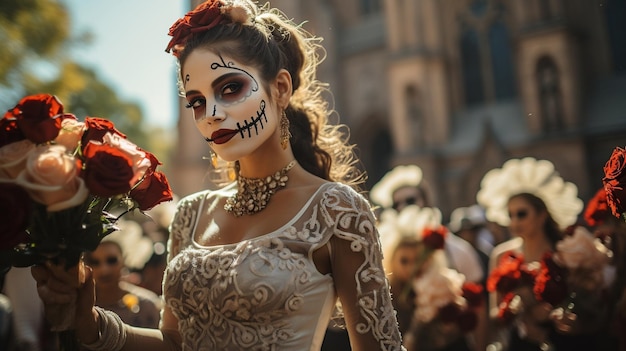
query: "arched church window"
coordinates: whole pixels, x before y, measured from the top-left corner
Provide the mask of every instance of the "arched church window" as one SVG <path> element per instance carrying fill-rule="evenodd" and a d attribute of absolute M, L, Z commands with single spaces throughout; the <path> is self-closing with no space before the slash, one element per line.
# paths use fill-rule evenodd
<path fill-rule="evenodd" d="M 541 112 L 542 125 L 545 131 L 549 132 L 561 130 L 564 125 L 563 120 L 562 97 L 560 83 L 560 75 L 557 67 L 553 59 L 548 56 L 544 56 L 538 60 L 536 71 L 536 83 Z"/>
<path fill-rule="evenodd" d="M 478 33 L 474 29 L 466 28 L 461 35 L 461 50 L 462 62 L 463 84 L 465 95 L 465 101 L 467 105 L 479 104 L 483 102 L 485 98 L 484 92 L 482 67 Z"/>
<path fill-rule="evenodd" d="M 413 147 L 419 147 L 424 146 L 425 142 L 424 138 L 425 132 L 424 115 L 421 100 L 421 95 L 418 90 L 414 85 L 409 85 L 405 88 L 404 99 L 404 103 L 406 111 L 407 121 L 407 133 L 409 133 L 409 140 L 413 141 Z"/>
<path fill-rule="evenodd" d="M 504 23 L 499 20 L 492 24 L 489 30 L 489 42 L 493 75 L 495 100 L 500 100 L 515 97 L 515 80 L 513 63 L 510 46 L 510 41 L 508 35 L 508 30 Z"/>

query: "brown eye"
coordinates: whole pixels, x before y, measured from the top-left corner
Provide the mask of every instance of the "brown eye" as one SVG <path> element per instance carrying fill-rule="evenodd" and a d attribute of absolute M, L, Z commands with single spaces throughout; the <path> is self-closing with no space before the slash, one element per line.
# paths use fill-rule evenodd
<path fill-rule="evenodd" d="M 222 88 L 221 95 L 223 96 L 227 96 L 229 95 L 238 93 L 242 88 L 243 86 L 244 85 L 238 82 L 232 82 L 227 84 Z"/>

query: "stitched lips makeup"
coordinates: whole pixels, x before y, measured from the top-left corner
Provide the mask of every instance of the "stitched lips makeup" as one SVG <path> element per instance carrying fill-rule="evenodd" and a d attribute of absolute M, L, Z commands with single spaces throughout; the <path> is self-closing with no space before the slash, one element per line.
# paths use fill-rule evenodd
<path fill-rule="evenodd" d="M 220 129 L 212 133 L 210 138 L 204 138 L 208 142 L 218 144 L 218 145 L 223 144 L 231 140 L 235 135 L 240 134 L 242 139 L 246 137 L 251 138 L 253 129 L 256 136 L 258 134 L 260 129 L 264 129 L 264 121 L 266 124 L 268 120 L 265 111 L 265 107 L 266 105 L 265 100 L 261 100 L 259 110 L 256 117 L 250 117 L 249 121 L 245 120 L 241 123 L 237 121 L 237 129 Z"/>

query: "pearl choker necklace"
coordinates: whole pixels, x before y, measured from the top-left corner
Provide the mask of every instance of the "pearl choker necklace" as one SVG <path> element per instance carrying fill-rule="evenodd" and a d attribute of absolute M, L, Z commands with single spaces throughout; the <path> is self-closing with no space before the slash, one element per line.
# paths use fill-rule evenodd
<path fill-rule="evenodd" d="M 262 178 L 247 178 L 242 176 L 238 176 L 238 191 L 227 199 L 223 209 L 237 217 L 239 217 L 245 214 L 251 215 L 263 210 L 267 205 L 270 199 L 275 192 L 284 188 L 288 180 L 287 172 L 295 166 L 297 161 L 293 160 L 283 168 L 272 175 Z"/>

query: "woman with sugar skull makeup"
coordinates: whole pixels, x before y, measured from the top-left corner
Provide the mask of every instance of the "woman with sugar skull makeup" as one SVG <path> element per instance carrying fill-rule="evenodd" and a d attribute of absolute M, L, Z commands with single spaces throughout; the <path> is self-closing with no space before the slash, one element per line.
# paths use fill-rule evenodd
<path fill-rule="evenodd" d="M 319 350 L 327 326 L 334 313 L 345 321 L 353 350 L 403 350 L 384 270 L 375 221 L 368 202 L 355 190 L 362 179 L 355 165 L 357 161 L 339 126 L 326 123 L 329 111 L 321 96 L 323 85 L 315 80 L 318 40 L 268 6 L 259 7 L 249 0 L 209 0 L 177 21 L 170 29 L 171 41 L 167 47 L 179 60 L 179 88 L 193 114 L 198 129 L 218 158 L 235 165 L 235 169 L 221 174 L 234 176 L 231 183 L 216 191 L 203 191 L 180 200 L 171 228 L 168 263 L 163 286 L 165 304 L 159 331 L 128 327 L 106 310 L 93 307 L 93 283 L 90 278 L 78 292 L 77 334 L 84 346 L 94 350 Z M 71 298 L 77 293 L 63 286 L 61 268 L 49 265 L 32 269 L 42 298 L 48 306 Z"/>

